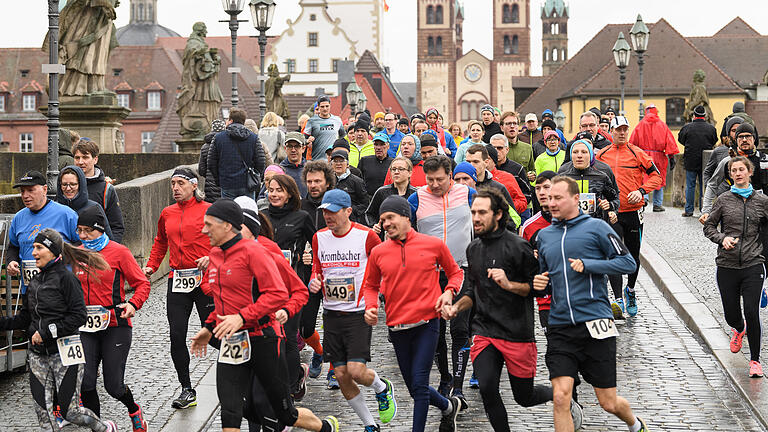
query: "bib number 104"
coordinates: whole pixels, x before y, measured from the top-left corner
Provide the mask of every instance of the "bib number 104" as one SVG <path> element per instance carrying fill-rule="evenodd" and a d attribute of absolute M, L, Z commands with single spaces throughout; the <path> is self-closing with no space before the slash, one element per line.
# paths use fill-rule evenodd
<path fill-rule="evenodd" d="M 585 323 L 592 338 L 597 339 L 602 339 L 619 336 L 615 324 L 612 319 L 598 319 L 596 320 L 589 321 Z"/>

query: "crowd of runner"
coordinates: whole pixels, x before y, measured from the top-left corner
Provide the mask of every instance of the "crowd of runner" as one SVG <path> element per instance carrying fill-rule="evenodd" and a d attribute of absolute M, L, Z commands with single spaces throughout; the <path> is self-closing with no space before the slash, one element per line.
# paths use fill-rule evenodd
<path fill-rule="evenodd" d="M 56 200 L 50 200 L 44 175 L 28 171 L 16 184 L 25 206 L 11 221 L 8 273 L 20 276 L 23 305 L 18 315 L 0 319 L 0 330 L 25 329 L 30 337 L 30 386 L 41 428 L 51 432 L 70 422 L 99 431 L 116 431 L 115 423 L 101 419 L 96 379 L 100 364 L 106 393 L 126 406 L 134 431 L 147 431 L 142 409 L 125 381 L 133 318 L 149 297 L 150 279 L 168 256 L 166 305 L 171 358 L 182 390 L 171 406 L 182 410 L 198 404 L 189 373 L 190 355 L 206 356 L 211 346 L 217 356 L 216 381 L 223 430 L 235 432 L 246 418 L 250 430 L 281 431 L 288 427 L 324 432 L 341 430 L 333 414 L 322 418 L 298 405 L 307 395 L 306 379 L 320 377 L 326 364 L 327 389 L 339 389 L 367 432 L 392 422 L 424 431 L 430 405 L 441 411 L 440 432 L 456 431 L 459 414 L 468 408 L 463 382 L 470 359 L 473 372 L 468 385 L 479 390 L 489 422 L 495 431 L 513 430 L 500 394 L 500 372 L 505 366 L 514 400 L 524 408 L 552 402 L 555 431 L 579 430 L 583 421 L 577 388 L 582 378 L 592 386 L 602 409 L 620 418 L 632 432 L 650 430 L 616 389 L 616 321 L 638 316 L 640 300 L 635 293 L 645 205 L 665 184 L 668 150 L 643 150 L 654 127 L 655 106 L 646 108 L 647 119 L 633 131 L 626 117 L 593 109 L 579 116 L 580 132 L 569 142 L 555 124 L 551 110 L 523 116 L 486 105 L 464 131 L 456 123 L 444 129 L 442 115 L 433 107 L 408 119 L 389 113 L 359 113 L 345 121 L 331 114 L 328 97 L 319 97 L 313 114 L 274 146 L 244 127 L 245 111 L 233 108 L 226 123 L 216 120 L 202 150 L 199 173 L 184 166 L 174 170 L 169 183 L 175 203 L 162 210 L 149 259 L 141 268 L 121 240 L 124 231 L 116 192 L 98 165 L 98 146 L 84 137 L 72 148 L 76 164 L 61 171 Z M 703 198 L 705 235 L 719 245 L 718 282 L 728 323 L 734 328 L 731 349 L 737 353 L 746 333 L 751 350 L 750 376 L 763 376 L 759 361 L 760 327 L 758 308 L 765 271 L 761 229 L 768 216 L 768 199 L 752 190 L 768 186 L 762 155 L 754 150 L 755 128 L 742 122 L 733 133 L 738 146 L 715 169 Z M 372 329 L 380 324 L 381 309 L 405 388 L 396 393 L 391 380 L 371 368 Z M 535 384 L 537 357 L 534 311 L 547 338 L 545 358 L 551 384 Z M 186 335 L 193 307 L 200 317 L 200 328 L 190 342 Z M 362 385 L 373 393 L 378 419 L 370 411 Z M 411 404 L 413 419 L 398 417 L 398 404 Z M 312 351 L 310 364 L 300 362 L 305 345 Z M 662 152 L 665 167 L 660 169 L 653 151 Z M 730 188 L 719 192 L 720 182 L 732 182 Z M 429 377 L 435 362 L 440 379 Z M 126 283 L 134 290 L 129 299 L 123 287 Z"/>

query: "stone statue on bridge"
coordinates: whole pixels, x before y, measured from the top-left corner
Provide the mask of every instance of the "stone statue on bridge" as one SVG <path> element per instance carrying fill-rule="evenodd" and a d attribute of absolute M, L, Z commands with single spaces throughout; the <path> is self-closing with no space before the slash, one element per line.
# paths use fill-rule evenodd
<path fill-rule="evenodd" d="M 290 112 L 284 99 L 282 93 L 282 85 L 290 80 L 290 74 L 283 77 L 279 76 L 278 68 L 275 64 L 271 64 L 268 68 L 268 78 L 265 83 L 265 95 L 267 112 L 273 112 L 277 114 L 285 120 L 287 120 L 290 116 Z"/>
<path fill-rule="evenodd" d="M 60 62 L 66 66 L 66 73 L 60 77 L 59 91 L 63 102 L 84 96 L 102 93 L 111 93 L 106 89 L 105 80 L 108 59 L 112 49 L 118 46 L 115 27 L 113 22 L 116 17 L 115 9 L 119 4 L 119 0 L 70 0 L 62 10 L 60 16 L 59 53 Z M 43 51 L 48 51 L 48 36 L 43 45 Z"/>
<path fill-rule="evenodd" d="M 706 111 L 706 121 L 715 126 L 716 124 L 709 102 L 708 94 L 704 82 L 706 75 L 704 71 L 699 69 L 694 72 L 693 79 L 693 84 L 687 105 L 684 112 L 684 118 L 686 122 L 692 121 L 694 108 L 702 104 Z"/>
<path fill-rule="evenodd" d="M 193 31 L 188 40 L 182 58 L 183 66 L 181 90 L 177 97 L 177 112 L 181 121 L 180 133 L 184 139 L 199 139 L 201 143 L 205 135 L 210 129 L 211 122 L 220 117 L 220 108 L 223 97 L 218 82 L 221 60 L 217 48 L 209 48 L 204 39 L 207 33 L 206 25 L 200 21 L 193 25 Z"/>

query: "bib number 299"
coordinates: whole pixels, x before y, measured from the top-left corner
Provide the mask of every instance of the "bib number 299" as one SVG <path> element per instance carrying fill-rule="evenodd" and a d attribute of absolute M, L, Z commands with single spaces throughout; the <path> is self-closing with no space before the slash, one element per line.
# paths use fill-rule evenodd
<path fill-rule="evenodd" d="M 195 268 L 191 269 L 174 270 L 174 274 L 172 284 L 172 292 L 183 293 L 188 293 L 194 290 L 198 285 L 199 287 L 202 277 L 201 273 L 198 269 Z"/>

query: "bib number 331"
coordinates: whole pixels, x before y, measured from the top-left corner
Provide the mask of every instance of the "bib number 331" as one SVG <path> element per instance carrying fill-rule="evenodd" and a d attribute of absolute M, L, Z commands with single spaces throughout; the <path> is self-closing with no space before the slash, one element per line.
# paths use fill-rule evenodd
<path fill-rule="evenodd" d="M 223 363 L 237 365 L 247 363 L 250 359 L 251 353 L 250 342 L 247 330 L 242 330 L 223 340 L 219 352 L 218 362 Z"/>
<path fill-rule="evenodd" d="M 605 339 L 610 337 L 614 337 L 618 336 L 618 332 L 616 328 L 615 324 L 613 320 L 604 318 L 605 319 L 599 319 L 586 322 L 587 328 L 592 338 L 597 339 Z"/>

